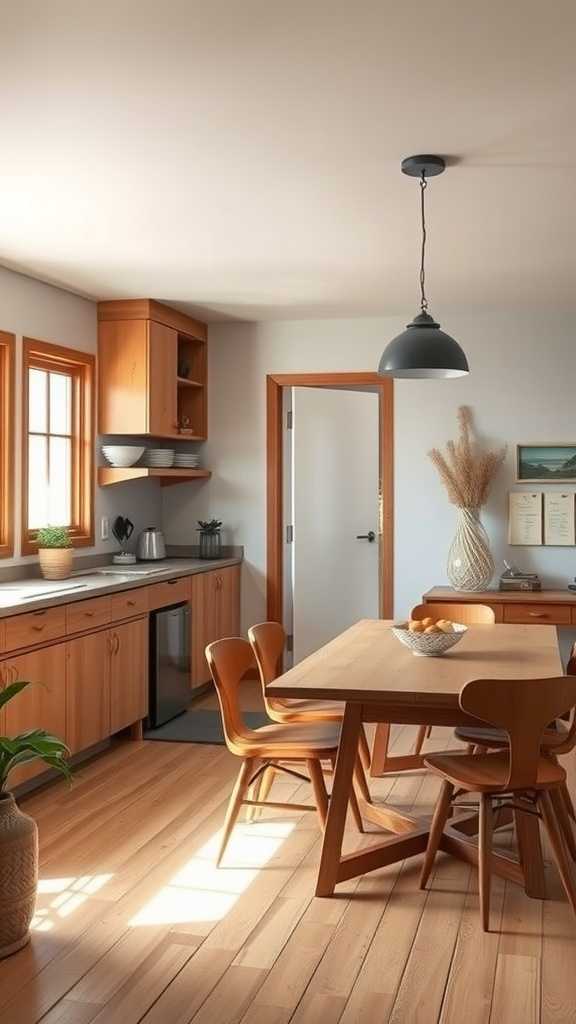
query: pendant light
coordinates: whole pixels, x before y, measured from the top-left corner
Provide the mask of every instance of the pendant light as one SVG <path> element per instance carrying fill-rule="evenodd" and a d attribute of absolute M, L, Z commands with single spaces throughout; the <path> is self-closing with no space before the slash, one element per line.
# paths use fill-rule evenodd
<path fill-rule="evenodd" d="M 456 377 L 468 374 L 469 366 L 464 352 L 456 340 L 441 330 L 438 322 L 429 314 L 425 288 L 425 250 L 427 237 L 425 213 L 425 193 L 429 178 L 441 174 L 445 169 L 445 162 L 441 157 L 430 155 L 420 155 L 404 159 L 401 166 L 402 173 L 419 178 L 421 193 L 420 201 L 422 234 L 420 272 L 421 311 L 406 328 L 407 329 L 391 341 L 383 352 L 378 369 L 380 375 L 398 378 L 420 378 L 439 379 Z"/>

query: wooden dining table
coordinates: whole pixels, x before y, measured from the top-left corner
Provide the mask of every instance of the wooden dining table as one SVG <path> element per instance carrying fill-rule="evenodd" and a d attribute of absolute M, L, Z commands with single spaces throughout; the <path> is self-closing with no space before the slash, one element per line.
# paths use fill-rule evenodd
<path fill-rule="evenodd" d="M 430 817 L 413 817 L 385 804 L 376 804 L 366 792 L 360 806 L 364 817 L 389 833 L 382 840 L 353 853 L 342 854 L 345 822 L 357 755 L 360 730 L 364 723 L 425 724 L 443 726 L 478 725 L 478 720 L 461 711 L 458 697 L 463 686 L 472 679 L 525 678 L 546 678 L 564 674 L 555 627 L 496 624 L 469 627 L 461 642 L 442 657 L 418 657 L 399 642 L 390 629 L 392 622 L 385 620 L 361 620 L 268 685 L 270 697 L 340 701 L 345 708 L 316 888 L 316 896 L 332 896 L 338 883 L 423 852 L 429 839 Z M 541 898 L 545 895 L 544 871 L 538 819 L 526 813 L 510 812 L 500 822 L 505 825 L 515 813 L 519 860 L 505 853 L 492 853 L 492 871 L 524 886 L 529 896 Z M 472 864 L 478 863 L 477 812 L 458 808 L 442 835 L 441 849 Z"/>

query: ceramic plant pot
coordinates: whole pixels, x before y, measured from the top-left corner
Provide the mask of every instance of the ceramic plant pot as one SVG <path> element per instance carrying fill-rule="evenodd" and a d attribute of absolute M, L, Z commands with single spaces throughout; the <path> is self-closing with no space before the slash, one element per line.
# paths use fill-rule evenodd
<path fill-rule="evenodd" d="M 71 576 L 73 561 L 73 548 L 39 548 L 39 556 L 40 566 L 42 574 L 45 579 L 63 579 Z"/>
<path fill-rule="evenodd" d="M 38 875 L 38 833 L 35 821 L 20 811 L 12 794 L 0 795 L 0 959 L 20 950 L 29 940 L 29 930 L 35 907 Z"/>
<path fill-rule="evenodd" d="M 480 521 L 478 510 L 459 507 L 456 533 L 449 552 L 447 569 L 449 580 L 455 590 L 472 592 L 486 590 L 494 574 L 494 564 L 487 535 Z"/>

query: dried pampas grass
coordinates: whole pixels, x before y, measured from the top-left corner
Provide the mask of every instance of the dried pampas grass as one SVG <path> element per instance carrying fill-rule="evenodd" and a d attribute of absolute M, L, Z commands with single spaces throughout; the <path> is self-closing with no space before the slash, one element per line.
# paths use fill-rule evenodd
<path fill-rule="evenodd" d="M 450 502 L 460 508 L 479 509 L 486 503 L 491 482 L 505 459 L 507 450 L 506 446 L 496 451 L 482 451 L 477 449 L 472 437 L 472 416 L 469 408 L 462 406 L 458 409 L 459 439 L 447 442 L 445 456 L 438 448 L 434 448 L 428 453 L 431 460 L 438 470 L 441 479 L 447 490 Z"/>

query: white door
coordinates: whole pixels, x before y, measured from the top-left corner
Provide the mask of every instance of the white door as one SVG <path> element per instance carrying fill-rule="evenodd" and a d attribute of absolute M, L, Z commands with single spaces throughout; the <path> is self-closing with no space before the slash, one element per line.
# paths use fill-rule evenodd
<path fill-rule="evenodd" d="M 293 538 L 291 546 L 292 594 L 292 628 L 295 662 L 299 661 L 360 619 L 379 617 L 379 543 L 378 539 L 379 485 L 379 395 L 369 392 L 306 388 L 294 388 L 292 395 L 292 514 Z M 358 539 L 373 534 L 374 540 Z"/>

